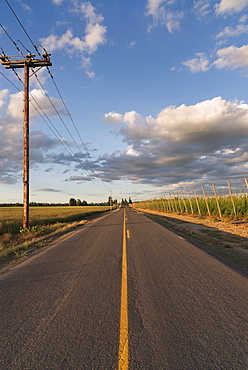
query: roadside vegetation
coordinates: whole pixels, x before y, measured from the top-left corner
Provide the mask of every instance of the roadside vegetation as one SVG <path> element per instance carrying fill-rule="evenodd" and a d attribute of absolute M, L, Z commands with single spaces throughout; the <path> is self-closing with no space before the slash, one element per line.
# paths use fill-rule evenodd
<path fill-rule="evenodd" d="M 238 197 L 218 197 L 218 201 L 214 198 L 210 198 L 206 199 L 202 198 L 193 198 L 189 199 L 177 197 L 171 198 L 163 198 L 144 201 L 138 202 L 134 204 L 135 207 L 146 210 L 150 210 L 169 213 L 171 212 L 173 213 L 175 212 L 183 214 L 189 214 L 201 216 L 207 216 L 218 217 L 223 218 L 248 219 L 248 200 L 246 195 Z"/>
<path fill-rule="evenodd" d="M 43 247 L 53 240 L 54 237 L 57 237 L 76 228 L 78 225 L 82 225 L 87 222 L 86 219 L 92 215 L 96 215 L 103 212 L 108 211 L 110 207 L 106 205 L 107 206 L 52 206 L 30 207 L 30 226 L 26 229 L 22 229 L 22 207 L 0 207 L 0 266 L 1 266 L 9 262 L 20 258 L 35 250 Z"/>

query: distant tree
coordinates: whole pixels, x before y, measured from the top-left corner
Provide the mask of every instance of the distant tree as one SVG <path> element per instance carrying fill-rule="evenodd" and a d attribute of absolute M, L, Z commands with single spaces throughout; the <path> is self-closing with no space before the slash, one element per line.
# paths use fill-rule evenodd
<path fill-rule="evenodd" d="M 130 197 L 129 198 L 129 204 L 132 204 L 133 203 Z"/>
<path fill-rule="evenodd" d="M 70 198 L 69 202 L 69 206 L 76 206 L 77 204 L 76 203 L 76 199 L 74 198 Z"/>
<path fill-rule="evenodd" d="M 109 196 L 108 199 L 107 205 L 109 206 L 113 205 L 113 200 L 111 196 Z"/>
<path fill-rule="evenodd" d="M 79 198 L 78 200 L 77 198 L 76 203 L 77 206 L 81 206 L 82 204 L 81 200 Z"/>
<path fill-rule="evenodd" d="M 83 200 L 81 203 L 82 206 L 87 206 L 88 205 L 86 200 Z"/>

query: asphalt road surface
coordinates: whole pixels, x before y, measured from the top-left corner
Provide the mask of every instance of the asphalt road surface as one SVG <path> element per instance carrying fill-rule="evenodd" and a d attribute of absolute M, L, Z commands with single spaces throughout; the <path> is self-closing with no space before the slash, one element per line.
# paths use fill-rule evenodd
<path fill-rule="evenodd" d="M 248 279 L 215 259 L 172 232 L 130 209 L 121 209 L 97 220 L 51 247 L 47 248 L 9 271 L 0 275 L 0 308 L 1 318 L 0 369 L 90 369 L 135 369 L 166 369 L 170 370 L 185 369 L 248 369 Z M 123 351 L 122 344 L 127 350 Z"/>

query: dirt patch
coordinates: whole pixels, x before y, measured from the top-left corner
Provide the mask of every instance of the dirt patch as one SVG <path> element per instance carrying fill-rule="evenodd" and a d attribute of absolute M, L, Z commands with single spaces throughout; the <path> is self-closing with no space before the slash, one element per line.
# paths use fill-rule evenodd
<path fill-rule="evenodd" d="M 164 226 L 184 236 L 188 240 L 202 249 L 216 257 L 237 270 L 248 276 L 248 220 L 240 221 L 226 220 L 198 217 L 175 213 L 165 213 L 154 211 L 139 209 L 135 209 L 147 215 Z"/>

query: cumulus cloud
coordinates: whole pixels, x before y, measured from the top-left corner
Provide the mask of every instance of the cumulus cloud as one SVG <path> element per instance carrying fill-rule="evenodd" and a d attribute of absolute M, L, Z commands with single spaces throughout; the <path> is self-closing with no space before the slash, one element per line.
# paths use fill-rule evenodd
<path fill-rule="evenodd" d="M 175 5 L 176 1 L 170 0 L 148 0 L 146 6 L 147 9 L 146 16 L 151 16 L 153 20 L 153 23 L 149 25 L 148 29 L 150 32 L 152 28 L 160 24 L 165 26 L 171 34 L 172 33 L 180 28 L 180 23 L 184 16 L 184 13 L 185 12 L 173 9 L 173 5 Z"/>
<path fill-rule="evenodd" d="M 248 8 L 248 0 L 221 0 L 220 3 L 216 4 L 216 10 L 217 14 L 222 14 L 234 12 L 240 12 L 246 8 L 247 6 Z"/>
<path fill-rule="evenodd" d="M 230 70 L 241 69 L 248 70 L 248 45 L 244 45 L 240 48 L 232 45 L 228 47 L 217 50 L 215 59 L 211 62 L 204 53 L 196 53 L 196 58 L 191 59 L 181 63 L 186 67 L 193 73 L 202 72 L 207 72 L 210 68 L 215 67 L 219 69 L 225 69 Z"/>
<path fill-rule="evenodd" d="M 118 125 L 122 122 L 123 118 L 124 117 L 120 114 L 115 112 L 108 112 L 110 113 L 106 113 L 103 117 L 102 120 L 107 123 L 113 125 Z"/>
<path fill-rule="evenodd" d="M 102 25 L 104 19 L 101 14 L 97 14 L 95 9 L 90 2 L 81 3 L 77 1 L 73 1 L 73 7 L 70 11 L 79 15 L 85 24 L 83 35 L 75 36 L 72 27 L 66 30 L 66 32 L 61 35 L 52 34 L 45 38 L 41 38 L 40 41 L 43 47 L 49 52 L 56 50 L 63 50 L 72 55 L 72 54 L 79 55 L 82 61 L 82 65 L 86 70 L 87 73 L 90 78 L 94 78 L 94 72 L 90 71 L 91 61 L 89 55 L 93 54 L 97 50 L 99 46 L 104 44 L 106 40 L 107 27 Z"/>
<path fill-rule="evenodd" d="M 119 134 L 127 144 L 126 149 L 121 152 L 117 151 L 111 154 L 105 154 L 99 158 L 99 171 L 102 177 L 111 180 L 126 178 L 136 183 L 143 183 L 152 184 L 156 186 L 198 181 L 213 181 L 218 177 L 226 178 L 234 176 L 246 176 L 248 156 L 246 140 L 248 125 L 248 105 L 237 101 L 231 102 L 217 97 L 191 106 L 182 105 L 178 107 L 173 106 L 167 107 L 160 111 L 156 117 L 149 116 L 134 122 L 123 121 L 119 129 Z"/>

